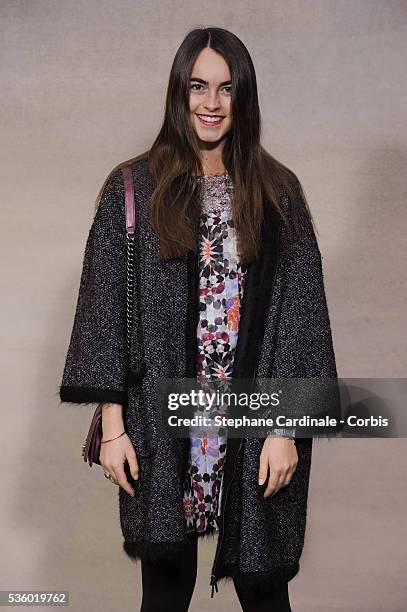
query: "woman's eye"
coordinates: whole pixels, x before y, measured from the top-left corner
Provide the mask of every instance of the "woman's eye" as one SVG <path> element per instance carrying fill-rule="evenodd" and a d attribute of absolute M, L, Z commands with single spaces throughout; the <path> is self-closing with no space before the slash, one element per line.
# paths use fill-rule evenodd
<path fill-rule="evenodd" d="M 197 83 L 191 83 L 190 85 L 190 89 L 197 92 L 203 92 L 204 88 L 203 84 Z M 223 86 L 222 91 L 228 95 L 231 95 L 232 91 L 232 86 L 230 85 L 228 86 Z"/>

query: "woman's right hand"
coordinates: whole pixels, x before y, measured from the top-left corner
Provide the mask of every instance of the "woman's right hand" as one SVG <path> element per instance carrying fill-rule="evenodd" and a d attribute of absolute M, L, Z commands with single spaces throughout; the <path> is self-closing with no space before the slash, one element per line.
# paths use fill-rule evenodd
<path fill-rule="evenodd" d="M 128 481 L 125 473 L 124 466 L 125 462 L 128 461 L 131 474 L 136 481 L 139 475 L 139 466 L 135 450 L 127 433 L 116 438 L 124 430 L 124 426 L 122 416 L 122 406 L 117 404 L 103 404 L 102 409 L 102 421 L 103 439 L 111 440 L 101 445 L 100 460 L 104 472 L 110 474 L 114 483 L 119 485 L 130 495 L 134 497 L 135 491 Z M 117 438 L 113 440 L 109 439 Z"/>

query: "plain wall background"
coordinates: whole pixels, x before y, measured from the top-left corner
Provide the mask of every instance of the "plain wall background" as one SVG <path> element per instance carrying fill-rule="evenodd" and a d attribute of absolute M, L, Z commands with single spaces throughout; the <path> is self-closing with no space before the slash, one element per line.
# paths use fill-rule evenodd
<path fill-rule="evenodd" d="M 94 407 L 60 404 L 57 394 L 74 315 L 84 246 L 93 215 L 95 197 L 113 166 L 148 149 L 160 126 L 169 71 L 175 53 L 185 34 L 193 27 L 215 25 L 234 31 L 248 47 L 256 68 L 263 122 L 263 142 L 271 153 L 294 170 L 304 186 L 318 229 L 339 374 L 343 377 L 405 377 L 406 368 L 406 297 L 405 263 L 406 231 L 407 91 L 405 73 L 407 46 L 407 2 L 399 0 L 287 0 L 215 2 L 100 0 L 0 0 L 1 165 L 2 179 L 2 345 L 3 405 L 1 413 L 1 589 L 70 589 L 72 610 L 136 610 L 140 594 L 139 565 L 132 564 L 121 551 L 117 490 L 105 479 L 98 465 L 90 470 L 79 455 Z M 289 584 L 294 612 L 369 611 L 401 612 L 407 599 L 404 571 L 406 560 L 406 440 L 348 440 L 314 443 L 307 533 L 300 574 Z M 209 576 L 215 543 L 202 543 L 198 581 L 191 610 L 239 610 L 232 585 L 222 585 L 210 600 Z"/>

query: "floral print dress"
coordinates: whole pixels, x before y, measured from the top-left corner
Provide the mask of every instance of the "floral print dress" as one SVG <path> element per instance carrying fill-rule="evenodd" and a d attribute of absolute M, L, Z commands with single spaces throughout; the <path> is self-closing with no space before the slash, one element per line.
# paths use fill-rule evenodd
<path fill-rule="evenodd" d="M 238 336 L 241 300 L 243 296 L 245 269 L 239 263 L 236 248 L 236 238 L 232 214 L 233 181 L 228 173 L 220 176 L 200 176 L 196 178 L 200 185 L 201 208 L 200 225 L 200 262 L 199 266 L 200 284 L 199 292 L 200 314 L 197 330 L 198 346 L 198 378 L 201 388 L 210 383 L 212 392 L 217 381 L 222 385 L 222 391 L 227 391 L 232 372 L 233 360 Z M 184 484 L 184 509 L 188 532 L 195 531 L 199 533 L 217 530 L 220 516 L 220 504 L 222 492 L 223 472 L 227 444 L 225 428 L 212 426 L 207 428 L 190 426 L 191 448 L 189 462 Z M 208 415 L 225 414 L 224 407 L 218 406 Z"/>

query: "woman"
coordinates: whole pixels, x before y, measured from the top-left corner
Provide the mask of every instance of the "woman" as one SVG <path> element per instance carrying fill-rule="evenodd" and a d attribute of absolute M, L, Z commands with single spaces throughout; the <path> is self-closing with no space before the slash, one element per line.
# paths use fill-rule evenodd
<path fill-rule="evenodd" d="M 221 28 L 197 28 L 188 33 L 177 52 L 171 69 L 163 125 L 150 151 L 130 161 L 135 187 L 136 209 L 136 301 L 129 365 L 126 354 L 126 242 L 122 164 L 113 169 L 105 181 L 86 247 L 75 318 L 60 390 L 61 401 L 103 404 L 103 440 L 101 462 L 106 476 L 118 485 L 123 547 L 130 559 L 141 560 L 143 591 L 142 611 L 188 610 L 196 579 L 198 538 L 219 533 L 210 582 L 213 591 L 220 579 L 233 580 L 243 611 L 289 611 L 288 583 L 298 572 L 304 540 L 312 438 L 293 438 L 294 430 L 273 430 L 266 438 L 242 435 L 228 439 L 224 429 L 209 433 L 191 429 L 190 438 L 161 439 L 157 406 L 158 378 L 198 377 L 202 381 L 283 377 L 336 377 L 336 366 L 322 272 L 321 258 L 305 196 L 296 175 L 265 151 L 260 142 L 260 116 L 254 67 L 246 47 L 235 35 Z"/>

